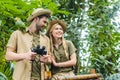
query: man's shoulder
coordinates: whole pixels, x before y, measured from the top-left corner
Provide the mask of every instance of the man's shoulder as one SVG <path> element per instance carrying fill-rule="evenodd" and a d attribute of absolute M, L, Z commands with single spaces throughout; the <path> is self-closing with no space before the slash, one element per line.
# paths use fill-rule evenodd
<path fill-rule="evenodd" d="M 19 30 L 15 30 L 15 31 L 12 32 L 14 33 L 23 33 Z"/>
<path fill-rule="evenodd" d="M 17 34 L 22 32 L 20 30 L 16 30 L 11 33 L 13 34 Z"/>
<path fill-rule="evenodd" d="M 40 34 L 45 38 L 49 40 L 48 36 L 42 33 Z"/>
<path fill-rule="evenodd" d="M 14 35 L 23 35 L 27 33 L 28 32 L 23 33 L 23 32 L 19 30 L 16 30 L 11 33 Z"/>

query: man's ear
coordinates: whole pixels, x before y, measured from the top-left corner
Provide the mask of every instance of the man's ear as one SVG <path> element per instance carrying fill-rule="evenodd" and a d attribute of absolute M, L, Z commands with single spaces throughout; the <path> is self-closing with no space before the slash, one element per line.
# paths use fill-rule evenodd
<path fill-rule="evenodd" d="M 39 21 L 39 17 L 35 17 L 37 18 L 33 18 L 35 19 L 32 21 L 37 22 Z"/>
<path fill-rule="evenodd" d="M 36 20 L 40 20 L 40 18 L 38 17 L 36 17 Z"/>

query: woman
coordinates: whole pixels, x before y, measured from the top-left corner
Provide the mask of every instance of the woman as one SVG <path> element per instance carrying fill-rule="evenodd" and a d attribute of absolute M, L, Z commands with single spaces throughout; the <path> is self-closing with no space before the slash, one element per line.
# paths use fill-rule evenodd
<path fill-rule="evenodd" d="M 76 63 L 76 55 L 75 51 L 76 49 L 73 44 L 70 40 L 65 40 L 64 38 L 64 34 L 66 30 L 66 26 L 64 22 L 60 20 L 54 20 L 52 21 L 51 21 L 47 31 L 47 35 L 50 39 L 50 43 L 52 55 L 52 64 L 51 68 L 52 74 L 52 79 L 50 80 L 57 80 L 67 76 L 72 76 L 74 75 L 73 68 L 73 67 Z"/>

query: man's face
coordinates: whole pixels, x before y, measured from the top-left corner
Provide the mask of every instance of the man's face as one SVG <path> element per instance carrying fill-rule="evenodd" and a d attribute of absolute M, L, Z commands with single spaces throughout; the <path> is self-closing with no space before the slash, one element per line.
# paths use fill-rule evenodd
<path fill-rule="evenodd" d="M 36 27 L 37 31 L 41 30 L 46 24 L 47 26 L 48 20 L 48 18 L 47 17 L 43 17 L 41 18 L 37 18 L 39 19 L 36 23 Z"/>

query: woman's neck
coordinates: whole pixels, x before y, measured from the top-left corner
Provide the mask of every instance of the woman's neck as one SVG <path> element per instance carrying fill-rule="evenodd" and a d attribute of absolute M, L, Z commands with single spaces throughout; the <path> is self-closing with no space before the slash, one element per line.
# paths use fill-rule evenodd
<path fill-rule="evenodd" d="M 54 44 L 59 46 L 62 42 L 61 38 L 58 38 L 54 40 Z"/>
<path fill-rule="evenodd" d="M 61 39 L 55 39 L 54 41 L 54 45 L 58 50 L 60 43 L 61 45 L 62 41 Z"/>

